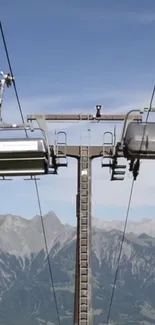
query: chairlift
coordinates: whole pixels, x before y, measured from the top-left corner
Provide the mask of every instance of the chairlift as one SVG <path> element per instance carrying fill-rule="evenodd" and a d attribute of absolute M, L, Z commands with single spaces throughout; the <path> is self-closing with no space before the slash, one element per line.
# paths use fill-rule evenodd
<path fill-rule="evenodd" d="M 138 121 L 140 120 L 130 122 L 126 128 L 126 121 L 125 119 L 122 135 L 121 141 L 124 157 L 128 159 L 126 160 L 141 159 L 155 159 L 155 122 L 148 122 Z M 131 112 L 131 111 L 127 114 L 128 116 Z"/>
<path fill-rule="evenodd" d="M 39 138 L 6 138 L 0 139 L 0 177 L 11 176 L 33 176 L 38 175 L 49 174 L 51 157 L 50 156 L 50 152 L 48 144 L 45 137 Z M 25 124 L 18 125 L 12 124 L 14 125 L 7 124 L 1 121 L 0 126 L 0 131 L 11 131 L 28 130 L 33 131 L 38 130 L 45 131 L 38 128 L 32 128 L 32 126 Z"/>

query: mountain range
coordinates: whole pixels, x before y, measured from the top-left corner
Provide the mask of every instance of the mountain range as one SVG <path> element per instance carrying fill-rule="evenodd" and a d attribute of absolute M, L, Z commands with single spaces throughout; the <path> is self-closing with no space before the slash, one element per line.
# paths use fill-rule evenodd
<path fill-rule="evenodd" d="M 25 325 L 58 324 L 51 282 L 50 281 L 49 270 L 44 247 L 43 235 L 40 217 L 36 216 L 29 220 L 23 218 L 19 216 L 5 215 L 0 215 L 0 325 Z M 150 219 L 144 219 L 138 222 L 129 221 L 122 254 L 120 267 L 111 314 L 111 319 L 110 324 L 132 325 L 143 324 L 147 325 L 151 324 L 155 324 L 155 294 L 155 222 Z M 93 321 L 94 325 L 105 324 L 110 300 L 120 247 L 121 238 L 122 238 L 123 221 L 103 221 L 93 217 L 93 244 L 92 261 L 93 303 Z M 73 308 L 74 286 L 75 262 L 75 251 L 76 231 L 75 227 L 62 224 L 58 218 L 52 211 L 44 216 L 44 223 L 52 268 L 55 287 L 61 323 L 63 325 L 69 325 L 73 324 Z"/>

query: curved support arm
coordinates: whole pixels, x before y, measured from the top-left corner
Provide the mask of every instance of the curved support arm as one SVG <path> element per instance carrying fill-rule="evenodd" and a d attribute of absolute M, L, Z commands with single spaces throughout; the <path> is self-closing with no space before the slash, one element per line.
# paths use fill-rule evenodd
<path fill-rule="evenodd" d="M 134 112 L 139 112 L 140 114 L 144 113 L 139 109 L 132 109 L 134 110 L 130 110 L 126 115 L 124 122 L 122 133 L 121 139 L 121 143 L 122 143 L 125 131 L 128 118 L 129 115 Z"/>
<path fill-rule="evenodd" d="M 111 135 L 111 141 L 110 146 L 112 142 L 113 144 L 113 133 L 110 131 L 105 131 L 103 134 L 103 143 L 106 144 L 108 144 L 104 141 L 105 137 L 106 133 L 107 134 Z"/>
<path fill-rule="evenodd" d="M 56 133 L 56 138 L 55 145 L 57 154 L 58 156 L 58 146 L 64 146 L 65 147 L 64 156 L 68 155 L 67 154 L 66 152 L 67 140 L 67 133 L 64 131 L 60 131 Z M 64 135 L 64 141 L 61 141 L 61 142 L 57 139 L 59 139 L 59 135 L 62 134 Z"/>

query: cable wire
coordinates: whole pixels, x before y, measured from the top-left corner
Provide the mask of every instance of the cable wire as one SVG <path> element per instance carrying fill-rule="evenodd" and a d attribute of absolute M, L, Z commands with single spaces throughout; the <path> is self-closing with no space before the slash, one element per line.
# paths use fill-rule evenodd
<path fill-rule="evenodd" d="M 41 218 L 41 221 L 43 233 L 44 239 L 45 247 L 47 258 L 49 269 L 50 276 L 53 292 L 54 299 L 55 303 L 55 305 L 57 316 L 58 324 L 61 325 L 61 321 L 60 318 L 58 305 L 57 300 L 55 288 L 54 283 L 52 268 L 50 261 L 48 246 L 46 236 L 45 228 L 44 224 L 42 211 L 40 199 L 38 186 L 37 181 L 35 178 L 35 184 L 37 197 L 39 210 Z"/>
<path fill-rule="evenodd" d="M 2 24 L 0 20 L 0 29 L 2 38 L 5 51 L 5 52 L 7 59 L 10 71 L 12 77 L 14 76 L 9 55 L 6 42 L 4 34 Z M 17 101 L 19 109 L 21 116 L 21 118 L 24 125 L 24 118 L 20 102 L 16 86 L 15 80 L 13 80 L 13 84 L 14 88 Z M 25 129 L 26 135 L 27 133 Z"/>
<path fill-rule="evenodd" d="M 127 209 L 124 226 L 121 242 L 119 256 L 118 255 L 117 267 L 115 273 L 111 297 L 107 316 L 106 325 L 110 324 L 109 323 L 114 297 L 118 275 L 120 265 L 120 261 L 122 253 L 123 246 L 126 232 L 127 225 L 129 213 L 130 211 L 131 202 L 133 193 L 134 185 L 134 178 L 133 178 L 130 191 L 129 199 L 127 207 Z M 149 107 L 146 118 L 145 123 L 144 129 L 140 146 L 140 150 L 138 151 L 141 151 L 142 146 L 145 134 L 146 126 L 148 121 L 149 115 L 151 111 L 153 101 L 155 93 L 155 86 L 154 86 L 150 102 Z"/>
<path fill-rule="evenodd" d="M 58 324 L 61 325 L 61 324 L 58 305 L 56 295 L 54 283 L 52 268 L 50 261 L 48 246 L 47 241 L 45 228 L 44 223 L 42 210 L 40 197 L 39 192 L 39 190 L 36 177 L 34 175 L 34 178 L 36 193 L 39 210 L 41 221 L 42 228 L 44 241 L 46 254 L 47 258 L 48 265 L 49 269 L 50 276 L 53 292 L 57 317 Z M 2 24 L 0 21 L 0 30 L 3 42 L 6 55 L 10 71 L 12 77 L 14 76 L 13 71 L 7 46 L 3 30 Z M 23 123 L 24 125 L 24 116 L 22 110 L 22 108 L 20 102 L 16 85 L 15 80 L 13 80 L 14 90 L 15 90 L 15 94 L 17 101 L 21 117 Z M 25 131 L 26 136 L 28 139 L 28 134 L 26 130 Z"/>
<path fill-rule="evenodd" d="M 129 201 L 128 203 L 126 216 L 124 226 L 121 242 L 121 244 L 118 258 L 116 272 L 115 270 L 115 275 L 113 285 L 111 297 L 109 307 L 107 316 L 106 325 L 108 325 L 111 313 L 112 306 L 115 292 L 119 269 L 121 256 L 122 254 L 123 245 L 125 237 L 127 225 L 128 219 L 131 203 L 132 197 L 134 186 L 134 180 L 133 178 L 132 183 L 129 197 Z"/>

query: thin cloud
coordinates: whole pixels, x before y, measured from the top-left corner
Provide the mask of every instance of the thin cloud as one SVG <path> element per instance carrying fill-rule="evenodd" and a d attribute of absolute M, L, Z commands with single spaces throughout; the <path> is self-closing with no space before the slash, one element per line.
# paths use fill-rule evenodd
<path fill-rule="evenodd" d="M 151 12 L 109 12 L 107 15 L 107 13 L 99 18 L 101 18 L 101 19 L 117 21 L 125 23 L 126 22 L 131 22 L 143 24 L 149 24 L 154 22 L 155 20 L 155 14 Z"/>
<path fill-rule="evenodd" d="M 137 22 L 141 24 L 150 24 L 155 22 L 155 13 L 153 12 L 132 12 L 127 14 L 128 19 L 132 20 L 133 21 Z"/>
<path fill-rule="evenodd" d="M 132 22 L 132 23 L 145 24 L 150 24 L 155 22 L 155 16 L 154 12 L 146 11 L 142 12 L 122 11 L 117 11 L 103 10 L 103 14 L 102 15 L 102 11 L 94 10 L 92 11 L 87 9 L 87 12 L 86 10 L 78 11 L 79 16 L 84 19 L 88 19 L 95 20 L 99 21 L 110 22 L 110 21 L 114 23 L 115 22 L 121 24 Z"/>

